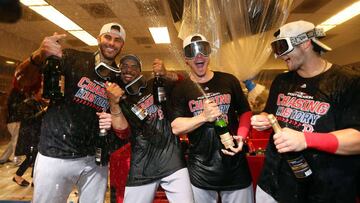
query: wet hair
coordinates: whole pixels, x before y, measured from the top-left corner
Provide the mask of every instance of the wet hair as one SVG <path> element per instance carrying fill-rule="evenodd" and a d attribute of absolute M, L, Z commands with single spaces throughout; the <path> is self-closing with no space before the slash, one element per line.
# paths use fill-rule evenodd
<path fill-rule="evenodd" d="M 198 41 L 202 40 L 201 36 L 194 36 L 191 38 L 191 42 Z"/>
<path fill-rule="evenodd" d="M 319 54 L 321 54 L 323 50 L 322 48 L 311 40 L 310 40 L 313 47 L 313 51 Z"/>
<path fill-rule="evenodd" d="M 116 31 L 121 32 L 121 28 L 117 25 L 113 25 L 112 24 L 111 29 L 118 30 Z"/>

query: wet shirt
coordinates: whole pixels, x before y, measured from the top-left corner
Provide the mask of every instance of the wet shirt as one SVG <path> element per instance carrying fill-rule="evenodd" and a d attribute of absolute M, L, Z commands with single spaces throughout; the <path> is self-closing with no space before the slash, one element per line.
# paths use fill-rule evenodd
<path fill-rule="evenodd" d="M 219 137 L 215 132 L 214 123 L 206 123 L 188 134 L 190 143 L 189 150 L 188 168 L 190 175 L 191 183 L 197 187 L 205 189 L 218 190 L 230 190 L 241 189 L 249 186 L 251 182 L 250 172 L 249 171 L 247 161 L 243 152 L 239 153 L 234 156 L 229 156 L 225 155 L 220 151 L 223 147 Z M 188 79 L 177 85 L 173 92 L 173 119 L 180 117 L 193 117 L 199 115 L 203 110 L 203 106 L 204 102 L 207 98 L 216 102 L 224 116 L 225 119 L 228 124 L 229 130 L 232 135 L 236 135 L 238 124 L 238 116 L 245 112 L 250 111 L 249 106 L 241 88 L 239 81 L 233 76 L 229 74 L 220 72 L 214 72 L 213 78 L 207 82 L 198 85 Z"/>
<path fill-rule="evenodd" d="M 360 85 L 360 79 L 358 74 L 349 69 L 334 65 L 329 70 L 321 74 L 311 78 L 303 78 L 295 72 L 290 72 L 277 76 L 272 84 L 268 101 L 264 111 L 276 115 L 280 125 L 303 132 L 315 132 L 324 133 L 347 128 L 352 128 L 360 130 L 360 99 L 359 95 Z M 259 184 L 263 190 L 273 195 L 273 197 L 281 202 L 308 202 L 312 201 L 319 202 L 351 202 L 354 200 L 355 176 L 358 173 L 360 161 L 359 156 L 341 156 L 327 153 L 311 149 L 307 149 L 302 152 L 305 158 L 309 164 L 313 174 L 309 182 L 301 183 L 297 182 L 293 174 L 286 161 L 280 157 L 276 150 L 271 136 L 266 152 L 265 168 L 260 178 Z M 286 188 L 292 188 L 291 192 Z"/>
<path fill-rule="evenodd" d="M 127 186 L 137 186 L 147 184 L 156 181 L 173 173 L 180 169 L 185 167 L 185 162 L 178 137 L 172 133 L 170 122 L 166 114 L 171 110 L 167 108 L 168 104 L 160 105 L 155 105 L 152 90 L 153 80 L 147 82 L 146 88 L 142 89 L 140 95 L 127 95 L 126 100 L 120 102 L 121 108 L 130 125 L 131 133 L 130 137 L 131 141 L 131 164 L 127 182 Z M 148 113 L 148 116 L 142 121 L 130 110 L 133 105 L 143 109 Z M 165 85 L 167 97 L 169 97 L 173 85 L 167 82 Z"/>
<path fill-rule="evenodd" d="M 109 108 L 104 82 L 94 71 L 95 63 L 95 59 L 93 53 L 84 52 L 68 49 L 63 52 L 62 70 L 65 80 L 65 96 L 63 100 L 49 106 L 48 110 L 43 119 L 39 147 L 39 152 L 46 156 L 61 158 L 77 158 L 95 154 L 95 138 L 98 134 L 99 130 L 98 117 L 95 112 L 105 111 Z"/>

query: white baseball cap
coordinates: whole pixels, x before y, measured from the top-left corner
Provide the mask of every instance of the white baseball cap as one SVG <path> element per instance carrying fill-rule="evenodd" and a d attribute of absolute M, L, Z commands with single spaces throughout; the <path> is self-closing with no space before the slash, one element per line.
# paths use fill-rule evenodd
<path fill-rule="evenodd" d="M 183 48 L 185 48 L 185 47 L 193 42 L 198 41 L 203 41 L 208 42 L 206 38 L 203 35 L 196 33 L 197 34 L 193 34 L 186 37 L 183 41 Z"/>
<path fill-rule="evenodd" d="M 120 24 L 116 23 L 108 23 L 104 25 L 103 25 L 100 31 L 99 36 L 100 36 L 107 33 L 112 33 L 116 34 L 122 38 L 125 43 L 126 33 L 124 29 Z"/>
<path fill-rule="evenodd" d="M 323 51 L 329 51 L 333 50 L 331 48 L 320 41 L 319 42 L 319 38 L 322 38 L 326 36 L 324 31 L 323 30 L 319 28 L 315 28 L 315 26 L 313 23 L 301 20 L 297 21 L 296 21 L 288 23 L 282 26 L 275 34 L 276 39 L 275 40 L 283 38 L 294 38 L 305 33 L 306 34 L 309 32 L 314 31 L 310 37 L 308 36 L 312 41 L 323 49 Z"/>

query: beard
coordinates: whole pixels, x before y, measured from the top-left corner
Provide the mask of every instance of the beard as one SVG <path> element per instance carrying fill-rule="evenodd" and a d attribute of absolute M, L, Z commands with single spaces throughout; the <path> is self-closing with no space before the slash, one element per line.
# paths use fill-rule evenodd
<path fill-rule="evenodd" d="M 107 60 L 113 61 L 119 54 L 121 49 L 113 48 L 115 47 L 109 47 L 113 49 L 112 51 L 107 50 L 108 48 L 108 46 L 102 45 L 98 48 L 100 48 L 100 52 L 103 58 Z"/>

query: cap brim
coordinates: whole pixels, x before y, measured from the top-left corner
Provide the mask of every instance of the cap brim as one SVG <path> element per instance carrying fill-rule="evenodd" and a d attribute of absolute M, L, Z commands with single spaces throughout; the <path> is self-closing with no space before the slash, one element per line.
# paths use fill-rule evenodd
<path fill-rule="evenodd" d="M 323 43 L 317 39 L 315 38 L 310 39 L 319 46 L 325 51 L 332 51 L 332 48 L 331 48 Z"/>

